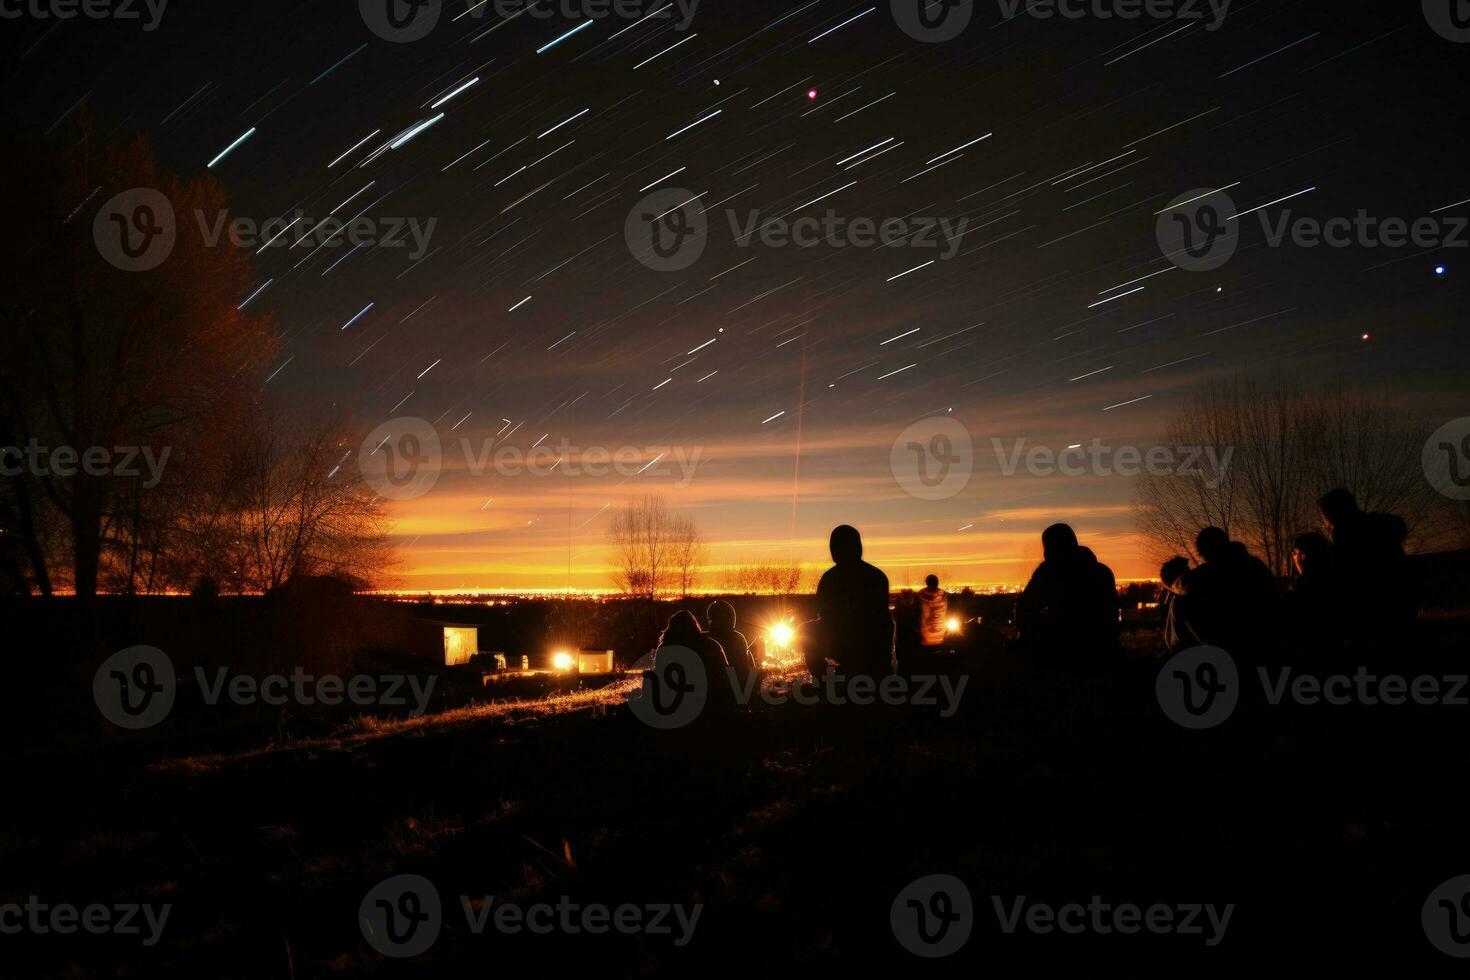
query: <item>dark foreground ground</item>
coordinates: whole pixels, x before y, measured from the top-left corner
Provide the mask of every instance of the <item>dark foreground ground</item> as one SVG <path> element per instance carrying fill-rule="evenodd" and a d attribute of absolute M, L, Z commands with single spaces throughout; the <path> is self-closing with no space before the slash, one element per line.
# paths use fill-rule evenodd
<path fill-rule="evenodd" d="M 208 752 L 84 731 L 58 742 L 41 730 L 13 735 L 0 836 L 0 902 L 171 903 L 173 910 L 157 946 L 119 935 L 0 935 L 0 976 L 155 977 L 968 975 L 1051 976 L 1065 966 L 1088 976 L 1240 975 L 1244 971 L 1463 976 L 1466 963 L 1431 946 L 1420 916 L 1427 896 L 1446 879 L 1470 872 L 1470 706 L 1272 706 L 1251 693 L 1219 728 L 1191 732 L 1166 719 L 1154 694 L 1160 662 L 1141 652 L 1106 674 L 1039 667 L 1002 652 L 970 650 L 947 665 L 970 678 L 958 714 L 942 719 L 935 707 L 822 709 L 787 703 L 697 731 L 655 732 L 622 704 L 626 684 L 531 706 L 472 707 L 409 724 L 354 722 L 270 746 Z M 671 936 L 472 933 L 459 896 L 505 903 L 703 904 L 691 941 L 680 947 Z M 1202 935 L 1005 932 L 998 918 L 1024 896 L 1026 904 L 1234 905 L 1223 939 L 1211 947 L 1206 915 Z M 412 960 L 383 956 L 364 939 L 358 908 L 378 882 L 403 873 L 432 880 L 445 909 L 433 946 Z M 914 956 L 896 938 L 889 909 L 910 882 L 936 873 L 962 880 L 973 902 L 972 934 L 956 954 L 934 960 Z M 1470 672 L 1465 646 L 1440 627 L 1372 664 L 1406 676 Z M 1363 656 L 1300 669 L 1354 671 Z"/>

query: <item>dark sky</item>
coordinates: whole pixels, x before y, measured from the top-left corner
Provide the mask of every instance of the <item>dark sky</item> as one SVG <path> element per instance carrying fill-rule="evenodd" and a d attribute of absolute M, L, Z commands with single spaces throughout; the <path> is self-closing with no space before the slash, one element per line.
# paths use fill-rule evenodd
<path fill-rule="evenodd" d="M 285 341 L 268 386 L 288 402 L 324 400 L 351 412 L 364 436 L 389 419 L 423 419 L 443 441 L 442 472 L 425 495 L 394 504 L 407 587 L 607 586 L 604 509 L 632 493 L 659 492 L 701 524 L 713 564 L 822 559 L 827 529 L 851 521 L 897 583 L 934 568 L 971 583 L 1017 582 L 1040 551 L 1035 536 L 1053 518 L 1070 518 L 1123 577 L 1149 574 L 1133 535 L 1125 477 L 1006 475 L 991 444 L 1153 446 L 1182 399 L 1204 379 L 1260 368 L 1403 392 L 1440 420 L 1463 414 L 1465 245 L 1400 246 L 1271 244 L 1267 231 L 1286 218 L 1436 219 L 1447 236 L 1470 211 L 1464 88 L 1470 48 L 1434 29 L 1450 4 L 1234 1 L 1221 17 L 1203 2 L 1162 4 L 1166 17 L 1099 17 L 1144 5 L 1090 0 L 1069 18 L 993 0 L 926 12 L 971 18 L 952 40 L 926 43 L 901 29 L 917 5 L 689 3 L 639 21 L 661 5 L 558 0 L 517 16 L 511 4 L 446 2 L 426 37 L 396 44 L 378 35 L 389 2 L 174 2 L 159 16 L 57 19 L 50 8 L 6 7 L 4 104 L 14 127 L 41 132 L 87 110 L 111 138 L 146 134 L 166 167 L 184 176 L 217 175 L 237 217 L 266 221 L 304 219 L 256 257 L 250 310 L 273 313 Z M 901 431 L 938 415 L 957 419 L 974 440 L 974 476 L 954 495 L 931 501 L 907 492 L 889 457 Z M 1228 262 L 1205 272 L 1165 256 L 1155 229 L 1171 202 L 1224 187 L 1239 242 Z M 540 445 L 578 460 L 592 447 L 637 449 L 647 472 L 605 476 L 476 471 L 457 445 L 528 448 Z M 708 223 L 703 252 L 683 269 L 650 269 L 627 243 L 629 213 L 675 207 Z M 827 215 L 841 238 L 807 247 L 737 239 L 732 229 Z M 292 242 L 333 211 L 380 222 L 360 246 Z M 901 219 L 915 238 L 877 248 L 852 238 L 858 220 Z M 423 249 L 382 240 L 401 220 L 429 233 Z M 179 234 L 201 234 L 194 215 L 179 215 Z M 673 458 L 699 462 L 686 480 Z M 431 119 L 418 135 L 373 153 Z"/>

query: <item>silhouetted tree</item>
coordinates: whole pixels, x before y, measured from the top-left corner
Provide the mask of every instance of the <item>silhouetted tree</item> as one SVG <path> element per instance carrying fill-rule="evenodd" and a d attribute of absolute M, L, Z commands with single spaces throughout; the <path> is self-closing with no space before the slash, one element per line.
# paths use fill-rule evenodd
<path fill-rule="evenodd" d="M 652 600 L 675 589 L 687 595 L 694 581 L 702 554 L 699 532 L 691 518 L 669 511 L 662 496 L 651 495 L 628 500 L 613 516 L 608 535 L 614 554 L 614 582 L 625 595 Z"/>
<path fill-rule="evenodd" d="M 1189 552 L 1201 527 L 1220 527 L 1261 555 L 1275 576 L 1289 575 L 1292 544 L 1297 534 L 1317 526 L 1316 500 L 1323 491 L 1336 486 L 1350 487 L 1364 507 L 1419 517 L 1444 511 L 1422 472 L 1420 453 L 1426 425 L 1387 397 L 1349 389 L 1339 381 L 1307 389 L 1276 373 L 1262 379 L 1243 374 L 1227 381 L 1206 383 L 1199 394 L 1186 401 L 1165 432 L 1164 444 L 1173 447 L 1210 447 L 1225 464 L 1218 473 L 1205 464 L 1197 472 L 1158 474 L 1145 471 L 1136 479 L 1137 521 L 1156 559 Z M 1421 538 L 1432 529 L 1421 527 Z"/>
<path fill-rule="evenodd" d="M 3 146 L 8 176 L 0 185 L 0 203 L 12 232 L 0 239 L 0 445 L 68 447 L 79 455 L 93 448 L 150 447 L 156 454 L 169 453 L 160 483 L 148 487 L 149 477 L 28 468 L 0 489 L 0 528 L 16 542 L 8 551 L 28 586 L 46 593 L 66 579 L 79 595 L 93 596 L 103 580 L 131 589 L 145 576 L 146 552 L 159 546 L 161 529 L 213 447 L 228 441 L 254 377 L 274 349 L 268 322 L 236 308 L 253 282 L 247 256 L 223 239 L 216 248 L 186 231 L 195 209 L 213 215 L 227 207 L 222 187 L 210 175 L 184 181 L 161 170 L 145 141 L 108 145 L 85 122 L 53 141 Z M 177 218 L 178 235 L 166 260 L 149 271 L 124 271 L 103 258 L 105 235 L 142 230 L 98 220 L 99 212 L 117 193 L 136 188 L 151 188 L 168 200 Z M 151 212 L 134 215 L 150 228 L 167 223 L 167 216 Z"/>

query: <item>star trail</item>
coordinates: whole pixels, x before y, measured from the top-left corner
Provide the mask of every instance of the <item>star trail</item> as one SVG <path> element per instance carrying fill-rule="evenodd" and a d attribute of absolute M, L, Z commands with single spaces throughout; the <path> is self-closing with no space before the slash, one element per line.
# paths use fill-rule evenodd
<path fill-rule="evenodd" d="M 272 317 L 283 342 L 266 374 L 276 396 L 348 410 L 364 435 L 405 414 L 435 427 L 444 443 L 444 475 L 427 495 L 392 505 L 406 588 L 607 586 L 598 552 L 611 502 L 655 492 L 696 516 L 716 562 L 823 561 L 832 525 L 856 523 L 900 584 L 905 560 L 978 585 L 1017 581 L 1037 557 L 1036 533 L 1055 516 L 1102 544 L 1120 577 L 1151 573 L 1134 545 L 1126 480 L 1002 476 L 990 439 L 1149 445 L 1193 385 L 1248 368 L 1336 376 L 1451 400 L 1468 367 L 1459 302 L 1467 200 L 1462 82 L 1470 51 L 1408 6 L 1238 0 L 1230 4 L 846 3 L 440 2 L 134 4 L 138 18 L 6 15 L 5 97 L 15 128 L 51 135 L 86 116 L 112 141 L 144 135 L 168 171 L 219 180 L 229 215 L 178 213 L 178 235 L 207 235 L 247 218 L 254 283 L 231 303 Z M 936 502 L 907 495 L 889 472 L 890 447 L 906 427 L 935 415 L 959 420 L 972 436 L 976 475 L 964 493 Z M 534 447 L 538 437 L 572 459 L 593 447 L 637 452 L 637 467 L 603 477 L 475 472 L 480 445 Z M 1215 267 L 1168 241 L 1168 224 L 1212 204 L 1235 251 Z M 699 469 L 683 486 L 670 447 L 700 448 Z M 102 187 L 87 208 L 127 188 Z M 1394 245 L 1393 218 L 1412 230 Z"/>

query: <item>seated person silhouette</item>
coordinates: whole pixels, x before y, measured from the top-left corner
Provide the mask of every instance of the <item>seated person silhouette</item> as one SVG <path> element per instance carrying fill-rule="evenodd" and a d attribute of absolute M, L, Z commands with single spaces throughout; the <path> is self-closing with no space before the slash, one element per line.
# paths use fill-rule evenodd
<path fill-rule="evenodd" d="M 889 584 L 887 576 L 876 567 L 862 560 L 863 548 L 859 531 L 848 525 L 840 525 L 831 532 L 829 546 L 834 565 L 820 577 L 815 600 L 820 619 L 807 630 L 815 645 L 808 657 L 809 664 L 816 665 L 824 658 L 836 661 L 842 674 L 881 676 L 894 673 L 894 622 L 889 610 Z"/>
<path fill-rule="evenodd" d="M 737 615 L 733 606 L 725 600 L 716 600 L 709 605 L 706 612 L 709 629 L 706 635 L 715 641 L 723 648 L 727 662 L 734 672 L 736 683 L 742 687 L 746 686 L 753 675 L 758 675 L 759 668 L 752 649 L 744 634 L 736 630 Z"/>
<path fill-rule="evenodd" d="M 1401 517 L 1392 514 L 1363 512 L 1351 491 L 1339 488 L 1322 495 L 1318 503 L 1324 527 L 1331 536 L 1338 575 L 1337 582 L 1344 608 L 1351 609 L 1355 619 L 1354 633 L 1365 642 L 1375 643 L 1399 638 L 1412 627 L 1418 612 L 1418 590 L 1404 547 L 1408 534 L 1407 525 Z"/>
<path fill-rule="evenodd" d="M 1255 652 L 1270 643 L 1275 634 L 1275 581 L 1265 564 L 1249 552 L 1242 543 L 1230 539 L 1227 532 L 1217 527 L 1205 527 L 1196 537 L 1196 550 L 1203 562 L 1164 584 L 1173 594 L 1170 611 L 1181 646 L 1206 645 L 1219 647 L 1235 655 Z"/>
<path fill-rule="evenodd" d="M 1327 650 L 1341 645 L 1345 639 L 1346 610 L 1341 603 L 1341 591 L 1332 544 L 1323 534 L 1312 532 L 1296 536 L 1292 552 L 1292 580 L 1283 599 L 1283 615 L 1288 639 L 1296 647 L 1311 650 Z"/>
<path fill-rule="evenodd" d="M 1080 546 L 1073 528 L 1058 522 L 1042 533 L 1043 557 L 1016 604 L 1015 619 L 1023 648 L 1063 659 L 1094 661 L 1099 655 L 1109 655 L 1117 650 L 1118 613 L 1119 605 L 1114 574 L 1087 548 Z"/>
<path fill-rule="evenodd" d="M 728 662 L 722 646 L 708 634 L 702 631 L 694 614 L 686 610 L 679 610 L 672 615 L 662 633 L 654 658 L 653 671 L 660 674 L 669 667 L 672 652 L 680 648 L 692 651 L 705 671 L 702 683 L 707 685 L 709 704 L 729 706 L 734 700 L 727 670 Z"/>

